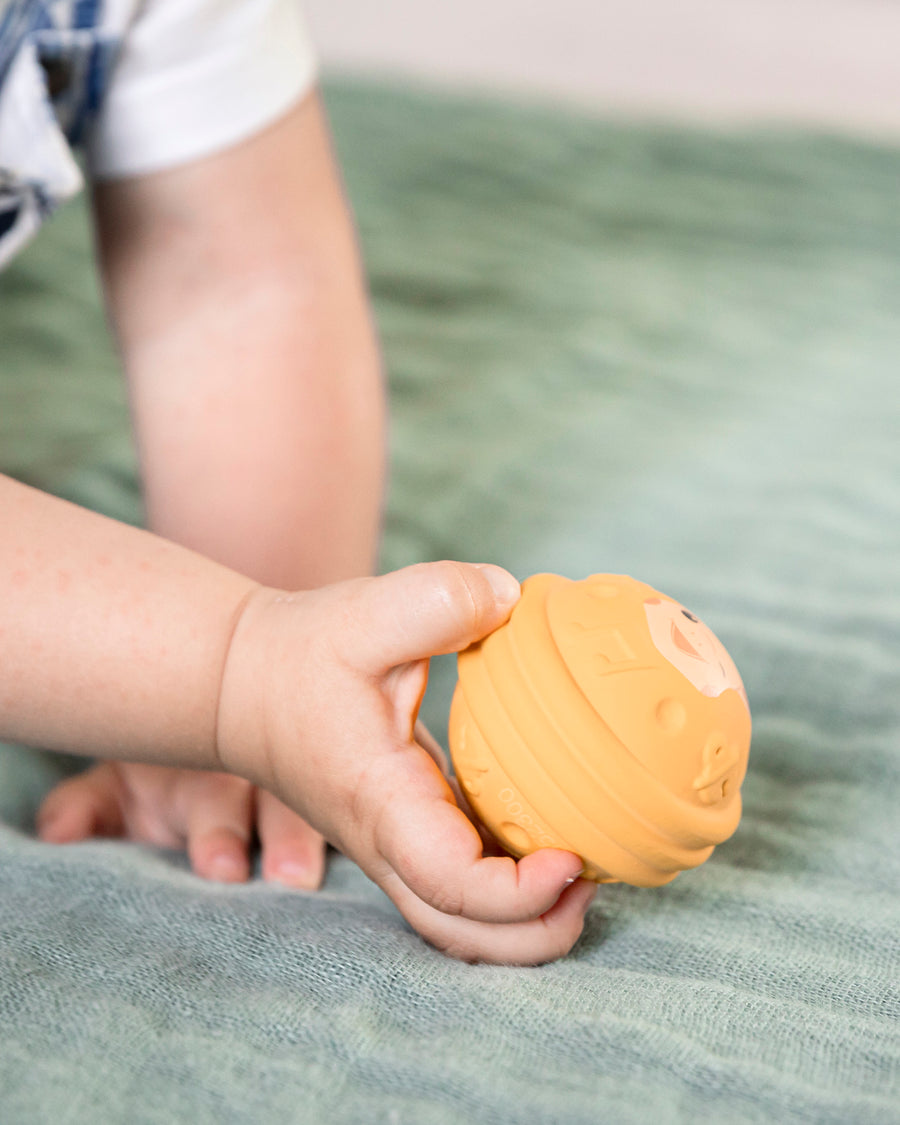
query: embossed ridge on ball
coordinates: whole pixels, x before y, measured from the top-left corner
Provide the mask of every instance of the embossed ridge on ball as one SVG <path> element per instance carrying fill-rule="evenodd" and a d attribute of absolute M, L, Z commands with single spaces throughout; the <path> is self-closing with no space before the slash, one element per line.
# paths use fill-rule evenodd
<path fill-rule="evenodd" d="M 740 788 L 747 765 L 751 725 L 746 694 L 736 667 L 714 634 L 678 602 L 627 576 L 601 574 L 579 582 L 543 573 L 525 581 L 521 598 L 507 623 L 458 657 L 459 680 L 450 711 L 450 748 L 458 778 L 475 813 L 509 851 L 520 856 L 547 845 L 573 851 L 583 858 L 588 878 L 650 886 L 669 882 L 679 871 L 699 865 L 735 830 L 741 814 Z"/>

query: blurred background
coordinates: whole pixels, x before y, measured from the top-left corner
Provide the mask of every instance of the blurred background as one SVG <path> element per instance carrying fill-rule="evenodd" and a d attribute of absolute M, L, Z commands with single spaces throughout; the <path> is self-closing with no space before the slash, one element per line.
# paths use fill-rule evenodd
<path fill-rule="evenodd" d="M 893 0 L 451 0 L 305 0 L 323 64 L 330 72 L 395 75 L 444 84 L 549 97 L 609 112 L 658 118 L 731 122 L 770 120 L 797 122 L 832 130 L 900 137 L 900 5 Z"/>

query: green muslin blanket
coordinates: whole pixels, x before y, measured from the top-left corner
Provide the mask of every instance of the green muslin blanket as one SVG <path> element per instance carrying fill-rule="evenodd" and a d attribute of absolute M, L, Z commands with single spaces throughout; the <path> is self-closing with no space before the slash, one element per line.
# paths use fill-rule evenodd
<path fill-rule="evenodd" d="M 390 379 L 394 423 L 384 568 L 442 556 L 498 561 L 518 574 L 628 572 L 679 598 L 721 635 L 743 673 L 756 721 L 741 827 L 704 866 L 659 889 L 601 887 L 580 942 L 564 961 L 534 969 L 461 965 L 427 947 L 350 861 L 333 855 L 324 891 L 305 895 L 260 882 L 225 888 L 194 877 L 182 856 L 116 840 L 47 847 L 32 835 L 35 804 L 71 760 L 7 746 L 0 762 L 0 1122 L 59 1122 L 470 1125 L 900 1123 L 900 151 L 800 132 L 739 134 L 602 123 L 557 110 L 340 84 L 327 97 L 362 238 Z M 101 316 L 82 206 L 62 212 L 0 281 L 0 461 L 7 472 L 128 521 L 142 518 L 119 370 Z M 439 736 L 445 732 L 454 661 L 436 659 L 423 717 Z"/>

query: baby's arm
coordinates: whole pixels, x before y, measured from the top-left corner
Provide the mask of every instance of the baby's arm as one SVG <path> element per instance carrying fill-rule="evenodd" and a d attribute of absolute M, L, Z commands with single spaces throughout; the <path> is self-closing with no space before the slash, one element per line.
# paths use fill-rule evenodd
<path fill-rule="evenodd" d="M 268 584 L 294 589 L 312 587 L 371 572 L 376 560 L 385 463 L 385 394 L 355 236 L 338 176 L 319 99 L 314 93 L 265 131 L 225 151 L 166 171 L 96 185 L 95 208 L 107 298 L 129 381 L 150 527 L 155 531 Z"/>
<path fill-rule="evenodd" d="M 244 604 L 256 588 L 256 583 L 149 533 L 111 521 L 0 476 L 0 591 L 0 739 L 82 753 L 209 769 L 216 767 L 215 729 L 219 679 L 229 641 Z"/>
<path fill-rule="evenodd" d="M 97 184 L 94 201 L 107 300 L 129 379 L 150 528 L 263 583 L 296 590 L 371 572 L 375 562 L 384 473 L 384 398 L 380 369 L 353 229 L 342 192 L 319 99 L 313 94 L 263 132 L 227 150 L 170 170 Z M 42 808 L 40 830 L 46 839 L 71 840 L 96 831 L 120 832 L 171 846 L 186 845 L 195 871 L 218 879 L 248 877 L 248 843 L 254 825 L 261 842 L 262 875 L 303 886 L 317 886 L 324 866 L 321 839 L 264 791 L 253 795 L 239 778 L 176 776 L 157 767 L 105 764 L 62 784 Z"/>
<path fill-rule="evenodd" d="M 381 885 L 416 929 L 439 947 L 466 958 L 525 963 L 545 960 L 568 951 L 579 934 L 592 887 L 574 879 L 581 864 L 570 854 L 545 850 L 516 863 L 510 858 L 482 858 L 479 835 L 453 802 L 451 791 L 434 762 L 414 740 L 414 721 L 431 651 L 460 649 L 503 621 L 516 597 L 515 582 L 503 571 L 446 563 L 418 566 L 389 575 L 291 594 L 269 589 L 174 544 L 0 478 L 0 513 L 5 531 L 0 547 L 0 650 L 0 738 L 84 752 L 205 769 L 225 768 L 267 788 L 301 813 Z"/>

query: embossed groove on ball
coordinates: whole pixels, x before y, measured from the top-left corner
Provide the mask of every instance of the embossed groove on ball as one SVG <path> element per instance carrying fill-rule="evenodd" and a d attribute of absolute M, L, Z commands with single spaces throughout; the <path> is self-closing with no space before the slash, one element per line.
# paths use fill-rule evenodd
<path fill-rule="evenodd" d="M 577 582 L 555 575 L 537 575 L 524 582 L 522 597 L 505 625 L 458 657 L 459 678 L 450 713 L 450 746 L 456 772 L 477 816 L 514 855 L 553 845 L 577 853 L 597 881 L 623 880 L 647 887 L 667 882 L 682 870 L 699 865 L 736 828 L 741 812 L 740 789 L 747 763 L 751 729 L 749 707 L 741 678 L 723 645 L 699 619 L 677 601 L 630 577 L 602 574 Z"/>

